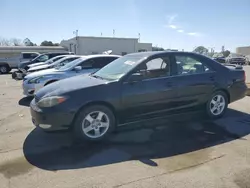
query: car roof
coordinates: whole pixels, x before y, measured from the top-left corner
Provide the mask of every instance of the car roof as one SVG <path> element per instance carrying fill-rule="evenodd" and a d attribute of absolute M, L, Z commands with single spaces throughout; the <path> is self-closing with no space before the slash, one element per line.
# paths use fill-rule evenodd
<path fill-rule="evenodd" d="M 116 55 L 104 54 L 97 54 L 93 55 L 90 55 L 82 56 L 88 58 L 103 57 L 122 57 L 120 55 Z"/>
<path fill-rule="evenodd" d="M 163 54 L 174 54 L 185 55 L 183 54 L 187 55 L 189 54 L 190 55 L 201 55 L 193 52 L 177 51 L 149 51 L 147 52 L 141 52 L 128 54 L 125 56 L 132 56 L 142 58 L 146 58 L 155 56 Z"/>

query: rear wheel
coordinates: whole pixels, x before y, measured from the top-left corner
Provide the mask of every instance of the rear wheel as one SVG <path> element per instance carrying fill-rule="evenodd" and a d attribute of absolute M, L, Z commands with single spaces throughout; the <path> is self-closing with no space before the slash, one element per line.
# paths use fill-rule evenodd
<path fill-rule="evenodd" d="M 225 113 L 227 109 L 228 105 L 228 98 L 224 91 L 218 91 L 214 93 L 213 94 L 208 101 L 206 105 L 206 110 L 207 114 L 210 118 L 215 119 L 222 117 Z"/>
<path fill-rule="evenodd" d="M 74 135 L 77 140 L 78 140 L 99 141 L 104 139 L 105 138 L 114 130 L 115 126 L 115 119 L 114 115 L 110 109 L 105 106 L 101 105 L 94 105 L 86 108 L 80 112 L 76 118 L 76 120 L 74 126 Z"/>
<path fill-rule="evenodd" d="M 1 74 L 5 74 L 9 73 L 11 69 L 8 65 L 4 64 L 3 64 L 1 65 L 0 66 L 0 72 Z"/>

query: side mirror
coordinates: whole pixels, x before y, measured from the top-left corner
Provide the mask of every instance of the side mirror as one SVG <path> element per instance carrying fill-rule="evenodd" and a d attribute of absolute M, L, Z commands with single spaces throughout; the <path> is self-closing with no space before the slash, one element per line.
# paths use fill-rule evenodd
<path fill-rule="evenodd" d="M 129 77 L 128 82 L 131 83 L 138 82 L 142 80 L 143 78 L 143 74 L 139 72 L 135 73 L 134 73 Z"/>
<path fill-rule="evenodd" d="M 80 66 L 76 66 L 76 68 L 75 66 L 73 70 L 75 70 L 77 72 L 82 70 L 82 67 Z"/>

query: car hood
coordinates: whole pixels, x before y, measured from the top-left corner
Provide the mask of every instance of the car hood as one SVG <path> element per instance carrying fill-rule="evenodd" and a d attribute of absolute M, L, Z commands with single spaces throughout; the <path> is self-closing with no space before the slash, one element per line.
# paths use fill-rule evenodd
<path fill-rule="evenodd" d="M 28 64 L 32 62 L 30 61 L 23 61 L 19 63 L 18 67 L 22 68 Z"/>
<path fill-rule="evenodd" d="M 33 71 L 43 69 L 49 68 L 51 66 L 48 64 L 42 64 L 44 65 L 34 66 L 36 67 L 32 67 L 27 71 Z"/>
<path fill-rule="evenodd" d="M 35 94 L 36 98 L 36 99 L 40 100 L 42 98 L 50 96 L 57 96 L 64 95 L 69 92 L 82 89 L 100 85 L 106 84 L 109 82 L 106 80 L 98 79 L 85 74 L 86 75 L 81 75 L 61 80 L 52 84 L 46 86 L 41 89 Z"/>
<path fill-rule="evenodd" d="M 62 74 L 66 72 L 58 71 L 59 70 L 52 68 L 54 69 L 50 69 L 42 70 L 37 72 L 31 73 L 26 76 L 25 75 L 25 79 L 29 79 L 41 76 L 44 76 L 54 74 L 52 75 L 57 74 Z"/>

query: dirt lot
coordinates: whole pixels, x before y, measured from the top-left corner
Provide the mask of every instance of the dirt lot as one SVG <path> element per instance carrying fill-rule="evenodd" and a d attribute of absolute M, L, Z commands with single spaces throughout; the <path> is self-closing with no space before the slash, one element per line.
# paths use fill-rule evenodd
<path fill-rule="evenodd" d="M 250 96 L 231 104 L 226 116 L 222 119 L 215 121 L 206 120 L 200 114 L 194 113 L 186 115 L 179 115 L 174 119 L 149 122 L 145 125 L 134 125 L 124 128 L 111 136 L 109 140 L 100 144 L 74 144 L 69 133 L 46 134 L 32 125 L 29 113 L 29 99 L 23 98 L 21 87 L 21 81 L 13 81 L 10 75 L 0 75 L 0 178 L 0 188 L 12 188 L 57 187 L 61 188 L 94 187 L 147 187 L 151 188 L 158 187 L 208 187 L 243 188 L 250 187 L 250 106 Z"/>

